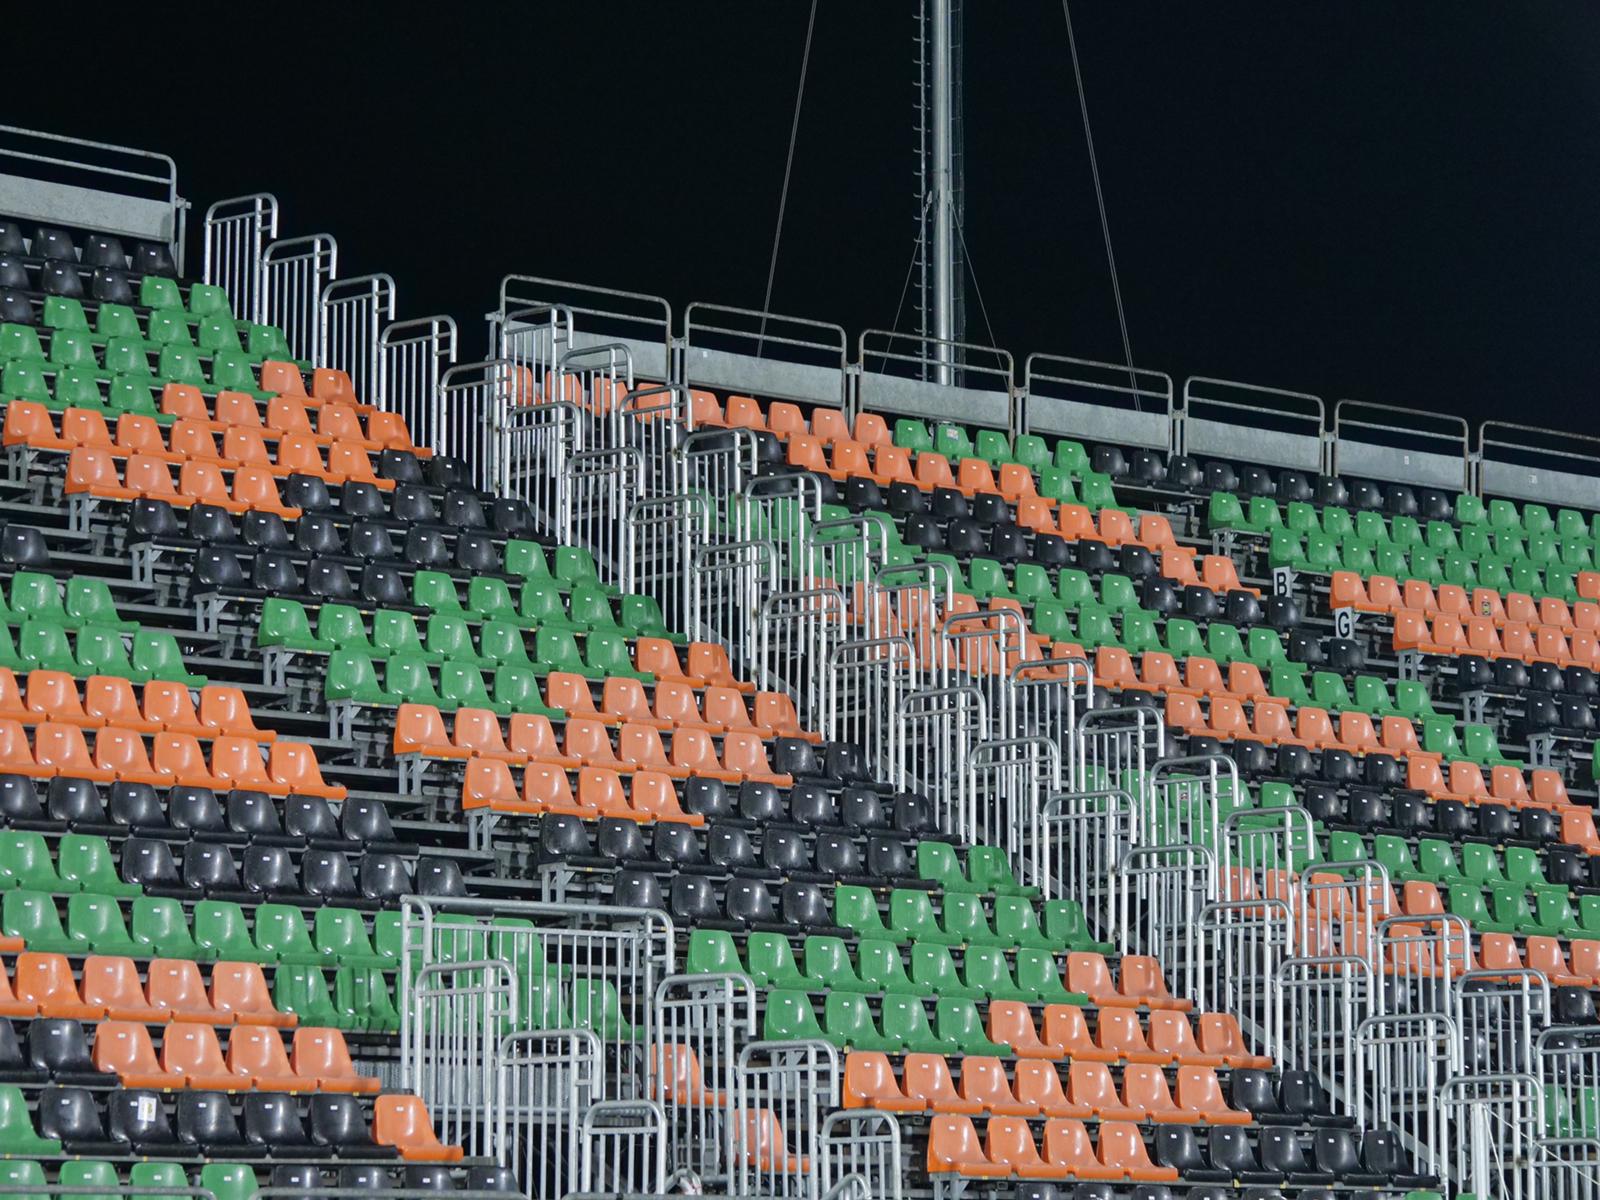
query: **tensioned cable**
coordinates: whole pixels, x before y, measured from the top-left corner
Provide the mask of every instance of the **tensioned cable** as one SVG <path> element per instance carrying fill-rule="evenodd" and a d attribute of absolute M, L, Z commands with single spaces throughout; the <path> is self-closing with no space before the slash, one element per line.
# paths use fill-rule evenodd
<path fill-rule="evenodd" d="M 961 247 L 962 257 L 973 283 L 974 290 L 989 337 L 989 344 L 998 348 L 998 345 L 976 275 L 975 267 L 965 242 L 963 223 L 956 220 L 955 225 Z"/>
<path fill-rule="evenodd" d="M 1072 62 L 1091 171 L 1126 363 L 1128 369 L 1134 402 L 1142 413 L 1142 403 L 1139 393 L 1130 340 L 1098 166 L 1085 90 L 1070 13 L 1069 0 L 1062 0 Z"/>
<path fill-rule="evenodd" d="M 889 328 L 891 333 L 898 333 L 898 325 L 909 290 L 909 286 L 920 254 L 925 242 L 926 218 L 932 202 L 931 191 L 924 198 L 918 237 L 915 243 L 893 319 Z"/>
<path fill-rule="evenodd" d="M 764 297 L 757 351 L 757 358 L 762 354 L 770 304 L 779 252 L 798 130 L 808 70 L 817 5 L 817 0 L 812 0 L 793 114 L 784 175 Z"/>

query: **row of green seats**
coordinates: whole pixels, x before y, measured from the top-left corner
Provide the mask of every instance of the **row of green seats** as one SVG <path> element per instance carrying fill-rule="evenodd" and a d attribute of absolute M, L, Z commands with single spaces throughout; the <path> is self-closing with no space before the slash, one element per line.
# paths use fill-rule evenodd
<path fill-rule="evenodd" d="M 631 1022 L 623 1012 L 617 987 L 609 980 L 579 976 L 560 981 L 546 980 L 525 986 L 526 996 L 519 999 L 519 1005 L 526 1005 L 522 1012 L 511 1015 L 507 1024 L 517 1027 L 536 1029 L 565 1029 L 578 1028 L 590 1030 L 605 1042 L 643 1042 L 644 1030 Z"/>
<path fill-rule="evenodd" d="M 1236 661 L 1249 662 L 1264 670 L 1280 669 L 1287 672 L 1302 673 L 1306 664 L 1289 660 L 1279 631 L 1265 626 L 1252 627 L 1244 637 L 1236 626 L 1222 622 L 1210 622 L 1203 638 L 1197 624 L 1189 618 L 1169 617 L 1163 624 L 1156 613 L 1141 609 L 1122 613 L 1119 630 L 1111 612 L 1092 611 L 1081 614 L 1075 625 L 1057 602 L 1042 601 L 1035 605 L 1031 632 L 1053 641 L 1075 642 L 1090 651 L 1102 646 L 1118 646 L 1135 655 L 1148 651 L 1168 653 L 1180 661 L 1193 657 L 1208 658 L 1224 666 Z"/>
<path fill-rule="evenodd" d="M 127 1190 L 121 1184 L 117 1165 L 99 1160 L 74 1160 L 61 1163 L 55 1187 L 62 1189 L 79 1189 L 87 1200 L 124 1200 L 126 1190 L 164 1192 L 177 1196 L 192 1195 L 197 1188 L 213 1193 L 215 1200 L 251 1200 L 261 1187 L 254 1171 L 249 1165 L 209 1162 L 200 1168 L 197 1183 L 191 1183 L 185 1166 L 176 1162 L 140 1161 L 129 1168 Z M 0 1154 L 54 1156 L 60 1153 L 60 1143 L 38 1137 L 33 1130 L 25 1102 L 17 1109 L 18 1088 L 0 1089 Z M 48 1192 L 41 1163 L 25 1157 L 0 1162 L 0 1192 L 15 1200 L 47 1200 L 58 1193 Z"/>
<path fill-rule="evenodd" d="M 1522 767 L 1522 762 L 1507 756 L 1501 751 L 1494 728 L 1488 725 L 1464 724 L 1458 737 L 1454 720 L 1446 716 L 1436 716 L 1423 719 L 1421 744 L 1424 751 L 1440 754 L 1446 761 L 1469 760 L 1485 768 L 1507 765 Z"/>
<path fill-rule="evenodd" d="M 354 651 L 338 650 L 329 656 L 323 691 L 328 700 L 387 706 L 411 703 L 431 705 L 447 713 L 461 707 L 488 709 L 504 716 L 514 712 L 541 713 L 556 719 L 566 714 L 544 704 L 538 680 L 556 670 L 598 680 L 616 676 L 652 681 L 654 675 L 635 669 L 627 641 L 620 631 L 600 631 L 587 636 L 582 654 L 570 631 L 540 629 L 533 657 L 528 655 L 519 630 L 488 622 L 481 644 L 486 654 L 503 652 L 505 657 L 482 666 L 477 660 L 433 662 L 421 655 L 399 654 L 384 659 Z M 484 670 L 492 670 L 493 692 L 485 681 Z M 385 662 L 382 683 L 378 679 L 377 662 Z"/>
<path fill-rule="evenodd" d="M 1462 882 L 1484 885 L 1515 883 L 1528 888 L 1552 886 L 1545 876 L 1539 851 L 1526 846 L 1508 846 L 1502 851 L 1482 842 L 1462 842 L 1459 854 L 1452 842 L 1431 837 L 1418 840 L 1415 858 L 1408 838 L 1389 834 L 1374 835 L 1370 854 L 1364 836 L 1354 832 L 1333 832 L 1328 835 L 1326 850 L 1327 860 L 1345 862 L 1375 861 L 1384 865 L 1395 882 L 1424 881 L 1442 885 Z"/>
<path fill-rule="evenodd" d="M 1563 509 L 1552 515 L 1548 507 L 1537 503 L 1518 504 L 1506 499 L 1485 500 L 1466 492 L 1456 497 L 1452 522 L 1429 521 L 1427 543 L 1439 549 L 1455 548 L 1446 531 L 1459 525 L 1463 540 L 1474 527 L 1490 532 L 1519 533 L 1530 536 L 1552 534 L 1564 541 L 1600 543 L 1600 513 Z M 1212 492 L 1208 505 L 1208 522 L 1213 529 L 1232 528 L 1254 533 L 1266 533 L 1282 525 L 1306 533 L 1319 524 L 1326 532 L 1343 534 L 1351 531 L 1352 514 L 1337 506 L 1324 506 L 1319 517 L 1316 505 L 1292 501 L 1281 510 L 1273 497 L 1251 496 L 1246 504 L 1237 493 Z M 1416 545 L 1416 519 L 1399 514 L 1391 519 L 1389 539 L 1400 545 Z M 1385 540 L 1376 533 L 1384 517 L 1371 511 L 1354 514 L 1354 533 L 1378 541 Z"/>
<path fill-rule="evenodd" d="M 1508 499 L 1492 499 L 1486 503 L 1476 496 L 1462 495 L 1457 498 L 1455 519 L 1463 525 L 1485 525 L 1494 530 L 1520 530 L 1529 535 L 1554 532 L 1563 539 L 1580 539 L 1586 536 L 1591 543 L 1600 543 L 1600 512 L 1586 514 L 1572 509 L 1560 509 L 1553 517 L 1546 505 L 1530 502 L 1520 505 Z"/>
<path fill-rule="evenodd" d="M 287 340 L 281 327 L 234 319 L 224 299 L 219 305 L 213 301 L 204 303 L 195 311 L 193 297 L 188 311 L 170 294 L 159 298 L 167 302 L 157 305 L 142 305 L 150 310 L 150 321 L 158 326 L 172 320 L 198 326 L 203 338 L 206 322 L 219 322 L 235 330 L 245 330 L 251 354 L 279 360 L 287 359 L 289 355 Z M 73 297 L 50 296 L 45 299 L 42 324 L 51 331 L 92 332 L 102 340 L 117 336 L 139 336 L 149 332 L 151 341 L 157 341 L 161 335 L 152 331 L 152 324 L 141 327 L 136 309 L 128 305 L 106 302 L 98 303 L 92 329 L 81 301 Z M 29 353 L 25 341 L 19 338 L 9 343 L 0 338 L 0 358 L 24 357 Z M 204 297 L 210 296 L 209 285 L 198 285 Z M 14 344 L 22 353 L 9 353 Z"/>
<path fill-rule="evenodd" d="M 971 893 L 948 893 L 941 897 L 937 912 L 930 892 L 917 889 L 894 889 L 889 896 L 889 918 L 886 925 L 873 890 L 866 887 L 839 885 L 834 892 L 834 922 L 859 938 L 881 940 L 900 944 L 916 941 L 948 945 L 982 945 L 1037 948 L 1056 952 L 1089 948 L 1093 944 L 1080 906 L 1066 899 L 1043 902 L 1043 925 L 1031 897 L 1001 894 L 993 897 L 993 923 L 983 896 Z"/>
<path fill-rule="evenodd" d="M 204 356 L 196 347 L 171 341 L 155 349 L 139 336 L 115 336 L 97 346 L 94 335 L 83 331 L 61 331 L 52 336 L 50 357 L 28 355 L 6 359 L 3 389 L 9 398 L 34 399 L 33 393 L 47 393 L 46 376 L 58 369 L 76 368 L 102 380 L 120 375 L 190 384 L 208 391 L 227 390 L 246 391 L 263 398 L 270 394 L 258 390 L 257 359 L 241 348 L 222 348 Z M 151 370 L 150 353 L 157 353 L 155 370 Z M 210 376 L 204 368 L 203 357 L 210 358 Z"/>
<path fill-rule="evenodd" d="M 1544 1087 L 1545 1128 L 1547 1137 L 1593 1139 L 1600 1138 L 1600 1088 L 1593 1086 L 1571 1087 L 1570 1083 L 1566 1087 L 1559 1085 L 1548 1085 Z"/>
<path fill-rule="evenodd" d="M 875 1019 L 866 996 L 833 990 L 825 997 L 822 1023 L 818 1021 L 808 996 L 800 991 L 778 989 L 767 992 L 762 1037 L 768 1041 L 827 1040 L 843 1048 L 875 1051 L 1008 1056 L 1011 1046 L 990 1041 L 973 999 L 941 996 L 935 1003 L 935 1016 L 931 1023 L 922 997 L 896 994 L 884 995 L 880 1006 L 881 1018 Z"/>
<path fill-rule="evenodd" d="M 60 370 L 78 370 L 78 376 L 109 381 L 126 378 L 150 387 L 168 382 L 193 386 L 209 394 L 216 392 L 247 392 L 260 400 L 271 394 L 256 388 L 256 374 L 246 355 L 222 351 L 211 363 L 211 375 L 208 379 L 194 351 L 169 346 L 163 351 L 159 371 L 151 371 L 141 345 L 132 349 L 118 348 L 118 339 L 112 339 L 106 351 L 106 366 L 82 365 Z M 8 362 L 0 376 L 0 403 L 27 399 L 49 408 L 60 405 L 50 386 L 51 367 L 44 364 Z"/>
<path fill-rule="evenodd" d="M 87 623 L 73 630 L 55 622 L 26 619 L 20 624 L 15 642 L 9 627 L 0 622 L 0 666 L 21 672 L 40 669 L 61 671 L 79 677 L 102 675 L 122 677 L 139 684 L 158 679 L 182 683 L 190 687 L 204 687 L 206 676 L 188 672 L 174 635 L 163 631 L 136 628 L 132 637 L 131 657 L 120 628 Z"/>
<path fill-rule="evenodd" d="M 335 1027 L 345 1031 L 391 1033 L 399 1032 L 400 1018 L 395 1003 L 393 990 L 380 968 L 342 966 L 333 969 L 333 984 L 331 990 L 323 968 L 318 966 L 281 964 L 276 969 L 273 996 L 274 1005 L 280 1011 L 295 1014 L 302 1025 Z"/>
<path fill-rule="evenodd" d="M 1321 574 L 1348 569 L 1364 576 L 1386 575 L 1398 580 L 1421 579 L 1434 586 L 1447 583 L 1466 588 L 1486 587 L 1502 593 L 1520 592 L 1538 598 L 1549 595 L 1571 601 L 1577 599 L 1575 572 L 1594 566 L 1585 548 L 1574 562 L 1539 562 L 1528 556 L 1514 559 L 1494 554 L 1475 555 L 1463 550 L 1448 550 L 1441 556 L 1429 550 L 1406 550 L 1393 546 L 1374 546 L 1356 537 L 1339 542 L 1324 534 L 1314 533 L 1301 540 L 1298 535 L 1280 530 L 1269 535 L 1268 565 Z"/>
<path fill-rule="evenodd" d="M 181 288 L 175 280 L 161 276 L 145 275 L 141 281 L 139 302 L 141 306 L 153 309 L 186 308 L 189 314 L 196 318 L 212 315 L 232 315 L 231 304 L 224 288 L 217 285 L 201 283 L 190 284 L 187 307 L 184 301 Z"/>
<path fill-rule="evenodd" d="M 12 577 L 9 598 L 0 590 L 0 622 L 9 625 L 19 625 L 29 620 L 75 629 L 85 625 L 94 625 L 126 632 L 138 629 L 138 622 L 121 618 L 108 586 L 103 579 L 77 575 L 66 578 L 64 588 L 53 575 L 29 571 L 19 571 Z"/>
<path fill-rule="evenodd" d="M 80 892 L 68 896 L 64 925 L 54 896 L 43 890 L 6 890 L 0 900 L 0 921 L 7 935 L 22 938 L 29 949 L 51 953 L 230 961 L 381 968 L 396 965 L 401 948 L 398 912 L 375 913 L 370 927 L 361 911 L 333 906 L 318 908 L 309 927 L 299 907 L 268 903 L 255 907 L 252 921 L 237 902 L 206 900 L 194 903 L 192 917 L 185 914 L 182 902 L 172 897 L 139 896 L 137 888 L 114 894 Z"/>
<path fill-rule="evenodd" d="M 116 897 L 138 896 L 142 890 L 139 886 L 121 881 L 108 841 L 102 837 L 72 833 L 60 836 L 54 858 L 43 833 L 0 828 L 0 890 L 23 889 L 52 894 L 87 893 Z"/>
<path fill-rule="evenodd" d="M 1593 908 L 1586 903 L 1599 897 L 1582 897 L 1579 910 L 1574 910 L 1568 889 L 1554 885 L 1536 885 L 1531 888 L 1519 883 L 1490 884 L 1487 902 L 1483 889 L 1476 883 L 1461 882 L 1448 884 L 1446 905 L 1449 912 L 1464 918 L 1476 931 L 1573 938 L 1600 938 L 1600 909 Z"/>
<path fill-rule="evenodd" d="M 805 938 L 803 971 L 784 935 L 751 932 L 742 961 L 732 934 L 721 930 L 693 930 L 691 934 L 684 969 L 691 974 L 747 973 L 758 986 L 815 992 L 837 991 L 862 994 L 891 994 L 1013 1000 L 1029 1003 L 1085 1003 L 1087 997 L 1064 988 L 1062 966 L 1051 951 L 1032 946 L 1014 949 L 1014 970 L 1003 947 L 973 945 L 965 949 L 959 971 L 949 945 L 914 941 L 908 949 L 909 973 L 899 945 L 891 941 L 867 939 L 857 944 L 854 962 L 847 944 L 836 936 L 812 935 Z"/>
<path fill-rule="evenodd" d="M 521 586 L 521 605 L 512 604 L 501 580 L 478 578 L 472 582 L 501 586 L 481 591 L 474 587 L 467 609 L 432 608 L 421 633 L 414 615 L 408 611 L 380 609 L 372 611 L 370 629 L 360 610 L 347 604 L 322 604 L 314 634 L 304 605 L 297 601 L 270 598 L 263 604 L 257 630 L 258 645 L 327 653 L 344 649 L 380 658 L 405 653 L 435 662 L 451 659 L 492 666 L 509 658 L 524 662 L 527 656 L 511 646 L 500 647 L 502 640 L 521 646 L 525 630 L 546 630 L 586 634 L 617 633 L 626 638 L 670 636 L 655 598 L 632 593 L 619 599 L 620 616 L 613 610 L 612 599 L 592 583 L 574 586 L 566 605 L 552 583 L 529 580 Z M 485 648 L 475 648 L 471 625 L 481 621 L 478 635 Z"/>
<path fill-rule="evenodd" d="M 999 847 L 980 844 L 969 845 L 965 857 L 965 867 L 955 846 L 947 842 L 926 840 L 918 843 L 916 861 L 919 878 L 938 884 L 942 891 L 1037 897 L 1039 888 L 1018 884 L 1006 851 Z"/>
<path fill-rule="evenodd" d="M 56 372 L 53 392 L 45 385 L 42 377 L 29 374 L 13 375 L 9 384 L 4 373 L 0 373 L 0 399 L 19 399 L 41 404 L 52 412 L 64 412 L 69 408 L 94 410 L 112 418 L 127 413 L 149 417 L 168 425 L 177 418 L 160 413 L 154 397 L 151 379 L 118 374 L 111 379 L 106 392 L 102 395 L 100 375 L 80 368 L 67 368 Z"/>
<path fill-rule="evenodd" d="M 1386 716 L 1403 716 L 1416 720 L 1437 717 L 1427 685 L 1421 681 L 1396 679 L 1391 693 L 1388 679 L 1380 676 L 1361 674 L 1353 678 L 1353 689 L 1339 673 L 1328 671 L 1311 672 L 1308 688 L 1306 674 L 1280 665 L 1272 668 L 1268 684 L 1270 695 L 1294 705 L 1316 707 L 1333 712 L 1355 711 L 1364 713 L 1376 719 Z"/>
<path fill-rule="evenodd" d="M 47 300 L 46 327 L 50 330 L 49 351 L 28 326 L 11 326 L 20 331 L 0 339 L 0 357 L 7 361 L 45 361 L 59 365 L 95 365 L 94 347 L 107 347 L 115 338 L 130 344 L 142 342 L 147 352 L 171 345 L 199 351 L 204 358 L 223 352 L 242 353 L 256 365 L 269 358 L 282 358 L 288 347 L 282 331 L 278 327 L 236 322 L 229 314 L 216 314 L 193 319 L 181 309 L 152 310 L 142 326 L 132 308 L 112 304 L 101 306 L 95 329 L 91 329 L 80 306 L 65 297 L 49 297 L 77 307 L 52 311 Z M 191 332 L 191 319 L 199 322 Z"/>
<path fill-rule="evenodd" d="M 928 451 L 940 454 L 952 462 L 965 458 L 979 458 L 996 468 L 1009 462 L 1024 465 L 1036 471 L 1051 465 L 1064 469 L 1076 478 L 1090 473 L 1090 456 L 1081 442 L 1059 438 L 1052 449 L 1041 436 L 1021 434 L 1013 442 L 1004 431 L 981 429 L 973 439 L 963 427 L 947 423 L 937 423 L 931 433 L 924 421 L 903 417 L 895 422 L 893 436 L 894 444 L 914 453 Z"/>

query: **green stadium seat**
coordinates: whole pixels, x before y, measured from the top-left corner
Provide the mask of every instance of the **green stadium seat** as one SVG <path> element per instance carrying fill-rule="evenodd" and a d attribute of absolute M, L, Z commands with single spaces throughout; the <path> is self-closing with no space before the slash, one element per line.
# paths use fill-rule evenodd
<path fill-rule="evenodd" d="M 134 634 L 131 661 L 135 679 L 156 679 L 181 683 L 191 688 L 205 687 L 207 676 L 188 672 L 176 640 L 172 634 L 161 631 L 141 629 Z M 79 633 L 80 652 L 84 633 L 100 626 L 85 626 Z"/>
<path fill-rule="evenodd" d="M 1113 953 L 1111 944 L 1095 940 L 1090 933 L 1084 911 L 1080 903 L 1074 900 L 1050 900 L 1043 903 L 1043 925 L 1045 936 L 1052 944 L 1071 951 L 1090 951 L 1105 954 Z"/>
<path fill-rule="evenodd" d="M 134 942 L 144 948 L 143 952 L 155 957 L 198 960 L 208 959 L 209 955 L 195 942 L 180 902 L 174 898 L 143 896 L 132 902 L 130 929 Z"/>
<path fill-rule="evenodd" d="M 950 931 L 941 926 L 928 892 L 910 889 L 896 889 L 890 893 L 890 926 L 900 941 L 918 941 L 956 945 L 973 939 L 965 935 L 971 930 Z M 948 895 L 943 898 L 947 922 L 953 913 L 969 914 L 974 906 L 960 903 L 977 898 Z M 980 903 L 977 907 L 980 918 L 983 912 Z"/>
<path fill-rule="evenodd" d="M 907 974 L 898 946 L 892 942 L 877 940 L 866 940 L 859 944 L 857 952 L 857 969 L 862 991 L 884 993 L 921 994 L 921 990 Z M 917 961 L 918 947 L 933 948 L 930 943 L 920 942 L 912 945 L 912 959 L 914 966 Z"/>
<path fill-rule="evenodd" d="M 1011 1048 L 1008 1044 L 992 1042 L 988 1037 L 973 1001 L 957 997 L 941 998 L 936 1001 L 935 1020 L 936 1036 L 949 1052 L 996 1057 L 1010 1055 Z"/>
<path fill-rule="evenodd" d="M 0 889 L 22 889 L 45 893 L 61 893 L 79 889 L 66 886 L 58 874 L 48 846 L 42 834 L 35 832 L 11 830 L 0 830 Z"/>
<path fill-rule="evenodd" d="M 819 981 L 822 989 L 838 991 L 868 992 L 874 990 L 858 976 L 846 942 L 839 937 L 824 935 L 812 935 L 807 937 L 804 944 L 805 970 L 807 977 Z M 864 946 L 868 944 L 868 939 L 859 943 Z"/>
<path fill-rule="evenodd" d="M 981 987 L 969 986 L 958 973 L 950 947 L 942 944 L 919 942 L 910 947 L 910 977 L 902 989 L 916 996 L 955 995 L 982 998 L 985 994 Z M 969 947 L 966 953 L 969 966 L 972 961 L 971 956 L 979 951 L 980 947 Z M 980 949 L 995 950 L 991 947 Z"/>
<path fill-rule="evenodd" d="M 748 974 L 761 986 L 818 991 L 826 986 L 822 980 L 802 972 L 786 937 L 777 933 L 751 932 L 747 941 Z M 716 970 L 703 970 L 699 973 L 741 973 L 746 970 L 739 965 L 736 951 L 729 936 L 727 943 L 702 944 L 701 953 L 707 966 Z M 715 934 L 721 931 L 696 931 L 691 932 L 691 955 L 694 950 L 694 939 L 699 933 Z M 734 951 L 731 963 L 726 958 L 730 950 Z M 715 959 L 705 957 L 714 951 Z"/>
<path fill-rule="evenodd" d="M 894 1051 L 902 1045 L 901 1040 L 888 1038 L 879 1031 L 866 998 L 860 995 L 830 992 L 825 999 L 822 1023 L 823 1036 L 842 1048 L 871 1051 Z M 885 996 L 884 1007 L 887 1013 L 889 998 Z M 773 1001 L 769 993 L 769 1007 Z"/>
<path fill-rule="evenodd" d="M 826 1040 L 827 1036 L 820 1025 L 805 993 L 791 990 L 777 989 L 767 992 L 762 1035 L 766 1041 Z"/>
<path fill-rule="evenodd" d="M 242 909 L 237 903 L 209 900 L 195 904 L 193 919 L 193 939 L 208 958 L 226 961 L 269 963 L 275 961 L 273 956 L 260 950 L 252 939 L 248 922 Z"/>
<path fill-rule="evenodd" d="M 64 890 L 74 890 L 114 897 L 130 897 L 141 894 L 141 887 L 124 882 L 119 877 L 109 844 L 103 837 L 70 833 L 62 836 L 57 847 L 58 871 Z"/>
<path fill-rule="evenodd" d="M 303 916 L 298 908 L 282 904 L 267 904 L 257 907 L 255 914 L 255 941 L 261 953 L 287 965 L 318 965 L 323 958 L 312 941 Z"/>
<path fill-rule="evenodd" d="M 264 602 L 257 630 L 257 645 L 262 646 L 280 646 L 291 649 L 324 652 L 330 652 L 336 648 L 336 642 L 313 635 L 305 607 L 298 602 L 269 596 Z M 347 606 L 325 605 L 318 617 L 324 616 L 330 608 L 343 608 Z M 360 622 L 359 614 L 352 609 L 346 610 L 355 614 L 358 626 Z M 364 628 L 361 639 L 365 640 Z"/>
<path fill-rule="evenodd" d="M 60 1141 L 40 1137 L 35 1131 L 26 1098 L 20 1088 L 14 1085 L 0 1085 L 0 1154 L 15 1157 L 56 1157 L 61 1153 L 62 1145 Z"/>
<path fill-rule="evenodd" d="M 129 932 L 121 907 L 112 896 L 85 893 L 71 896 L 68 901 L 66 931 L 74 952 L 126 957 L 142 953 Z"/>
<path fill-rule="evenodd" d="M 872 891 L 868 888 L 848 885 L 841 885 L 835 888 L 835 903 L 834 921 L 836 925 L 850 930 L 859 938 L 877 938 L 902 943 L 908 940 L 898 928 L 892 929 L 884 924 Z"/>
<path fill-rule="evenodd" d="M 254 1171 L 249 1165 L 229 1163 L 209 1162 L 202 1165 L 199 1174 L 199 1186 L 203 1189 L 210 1191 L 216 1200 L 251 1200 L 260 1188 Z"/>
<path fill-rule="evenodd" d="M 7 889 L 0 901 L 0 923 L 6 936 L 22 938 L 30 950 L 45 952 L 70 953 L 75 947 L 62 926 L 55 899 L 49 893 L 20 889 Z"/>

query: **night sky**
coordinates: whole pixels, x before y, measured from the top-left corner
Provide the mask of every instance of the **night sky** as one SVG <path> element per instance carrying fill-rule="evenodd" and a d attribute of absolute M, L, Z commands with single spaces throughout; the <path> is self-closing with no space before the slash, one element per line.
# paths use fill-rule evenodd
<path fill-rule="evenodd" d="M 1519 420 L 1600 434 L 1597 245 L 1600 240 L 1600 5 L 1442 2 L 1161 4 L 1078 0 L 1073 10 L 1135 361 L 1176 375 L 1205 374 L 1458 414 Z M 499 278 L 514 270 L 664 295 L 758 308 L 765 284 L 808 11 L 807 3 L 588 3 L 452 7 L 447 21 L 417 22 L 412 5 L 280 5 L 219 27 L 214 6 L 185 21 L 161 6 L 113 23 L 31 5 L 7 14 L 6 122 L 169 152 L 198 217 L 213 199 L 265 189 L 281 199 L 287 236 L 325 230 L 339 238 L 343 275 L 385 270 L 397 278 L 402 317 L 449 311 L 463 323 L 463 358 L 479 357 Z M 967 239 L 983 307 L 968 281 L 969 341 L 1120 361 L 1121 348 L 1059 3 L 966 0 Z M 821 0 L 773 301 L 774 311 L 835 321 L 854 332 L 894 322 L 914 241 L 913 4 Z"/>

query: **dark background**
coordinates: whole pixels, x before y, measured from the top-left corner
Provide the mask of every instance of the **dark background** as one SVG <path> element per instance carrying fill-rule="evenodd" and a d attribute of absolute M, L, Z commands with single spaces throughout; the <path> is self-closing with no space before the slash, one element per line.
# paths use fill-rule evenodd
<path fill-rule="evenodd" d="M 1177 375 L 1212 374 L 1315 392 L 1600 433 L 1596 406 L 1600 155 L 1600 5 L 1427 2 L 1164 4 L 1079 0 L 1073 13 L 1136 363 Z M 628 4 L 587 2 L 512 6 L 282 5 L 228 19 L 214 6 L 145 10 L 136 23 L 32 4 L 6 14 L 5 122 L 160 150 L 175 156 L 195 224 L 213 199 L 266 189 L 281 199 L 286 236 L 325 230 L 339 238 L 343 275 L 386 269 L 398 280 L 402 317 L 449 310 L 462 320 L 467 358 L 483 350 L 482 324 L 502 274 L 515 271 L 742 306 L 761 305 L 808 11 L 807 3 Z M 984 305 L 968 286 L 969 338 L 1009 349 L 1122 359 L 1060 4 L 968 0 L 966 13 L 967 241 Z M 821 0 L 772 308 L 860 329 L 894 322 L 914 241 L 913 6 L 908 0 Z"/>

